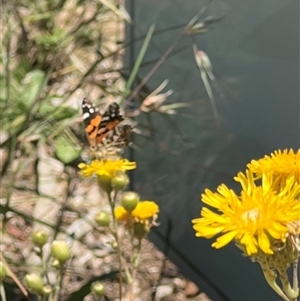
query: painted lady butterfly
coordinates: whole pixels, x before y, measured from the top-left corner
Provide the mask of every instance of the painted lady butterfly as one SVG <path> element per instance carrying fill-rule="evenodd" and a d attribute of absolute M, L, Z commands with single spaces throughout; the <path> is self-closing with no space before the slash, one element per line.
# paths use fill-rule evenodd
<path fill-rule="evenodd" d="M 120 111 L 119 105 L 116 103 L 111 103 L 106 110 L 103 115 L 100 112 L 94 105 L 85 98 L 84 98 L 82 102 L 83 120 L 85 125 L 85 129 L 89 143 L 93 150 L 99 150 L 107 148 L 121 149 L 129 144 L 130 140 L 130 135 L 132 131 L 132 126 L 128 124 L 120 124 L 124 119 Z"/>

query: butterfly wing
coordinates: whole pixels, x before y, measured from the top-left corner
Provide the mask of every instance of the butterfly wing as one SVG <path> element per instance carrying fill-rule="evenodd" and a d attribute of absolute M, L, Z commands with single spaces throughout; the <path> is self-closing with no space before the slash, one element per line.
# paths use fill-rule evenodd
<path fill-rule="evenodd" d="M 108 106 L 108 107 L 106 111 L 104 112 L 100 125 L 99 125 L 96 137 L 96 144 L 101 144 L 102 140 L 123 120 L 122 114 L 121 116 L 119 105 L 117 103 L 113 103 Z"/>
<path fill-rule="evenodd" d="M 82 115 L 85 127 L 85 131 L 90 145 L 94 147 L 96 146 L 96 138 L 99 126 L 102 120 L 102 117 L 100 113 L 98 108 L 94 107 L 92 103 L 90 103 L 85 97 L 82 102 L 82 109 L 83 115 Z"/>
<path fill-rule="evenodd" d="M 111 130 L 105 138 L 105 145 L 110 146 L 117 148 L 122 148 L 127 146 L 130 142 L 130 136 L 133 129 L 133 127 L 131 125 L 127 124 L 122 124 L 117 126 L 112 130 Z"/>

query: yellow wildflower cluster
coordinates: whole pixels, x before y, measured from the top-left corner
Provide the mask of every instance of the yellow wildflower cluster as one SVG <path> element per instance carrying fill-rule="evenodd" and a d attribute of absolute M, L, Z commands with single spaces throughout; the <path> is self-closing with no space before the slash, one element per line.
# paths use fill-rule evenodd
<path fill-rule="evenodd" d="M 117 192 L 125 188 L 129 182 L 129 180 L 125 173 L 126 171 L 136 169 L 136 163 L 128 161 L 127 159 L 117 158 L 107 158 L 100 160 L 93 160 L 90 164 L 80 163 L 78 166 L 80 170 L 79 174 L 84 177 L 89 177 L 95 175 L 97 176 L 99 187 L 108 193 L 110 206 L 111 204 L 112 213 L 118 222 L 123 222 L 128 229 L 133 229 L 132 233 L 135 237 L 140 238 L 144 237 L 155 223 L 159 210 L 159 206 L 155 203 L 151 201 L 144 201 L 140 202 L 140 198 L 138 194 L 134 192 L 124 192 L 122 198 L 121 203 L 122 205 L 115 208 L 116 200 L 116 194 L 114 194 L 114 199 L 111 198 L 111 193 L 113 190 Z M 101 211 L 95 218 L 98 225 L 105 226 L 109 225 L 110 219 Z"/>

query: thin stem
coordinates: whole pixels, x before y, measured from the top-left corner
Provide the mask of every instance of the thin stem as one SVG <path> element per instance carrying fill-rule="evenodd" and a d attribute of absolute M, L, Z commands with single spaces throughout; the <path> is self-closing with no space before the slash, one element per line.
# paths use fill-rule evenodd
<path fill-rule="evenodd" d="M 6 208 L 10 208 L 10 203 L 12 191 L 11 186 L 12 188 L 14 182 L 16 171 L 15 173 L 15 169 L 17 171 L 19 166 L 19 162 L 16 167 L 9 170 L 8 178 L 9 180 L 7 187 L 6 203 L 5 206 Z M 9 152 L 9 156 L 7 162 L 7 167 L 11 166 L 15 156 L 17 140 L 15 136 L 13 135 L 11 138 Z"/>
<path fill-rule="evenodd" d="M 10 268 L 5 259 L 0 252 L 0 261 L 2 261 L 9 275 L 13 280 L 21 291 L 26 299 L 26 300 L 31 301 L 33 301 L 32 300 L 25 288 L 13 272 Z"/>
<path fill-rule="evenodd" d="M 141 89 L 147 82 L 155 72 L 160 66 L 167 58 L 169 55 L 177 45 L 184 35 L 184 32 L 183 32 L 179 34 L 179 35 L 174 41 L 171 45 L 157 62 L 153 67 L 146 75 L 139 85 L 137 86 L 133 92 L 129 97 L 127 100 L 128 103 L 136 97 Z"/>
<path fill-rule="evenodd" d="M 57 272 L 56 283 L 56 284 L 52 295 L 50 299 L 52 301 L 57 301 L 59 300 L 59 296 L 62 284 L 62 268 L 61 266 Z"/>
<path fill-rule="evenodd" d="M 298 260 L 294 262 L 293 265 L 293 289 L 296 291 L 298 288 L 299 283 L 298 280 Z"/>
<path fill-rule="evenodd" d="M 296 299 L 298 296 L 299 292 L 298 288 L 295 290 L 292 289 L 290 284 L 286 269 L 284 268 L 279 268 L 277 269 L 280 276 L 280 279 L 282 284 L 283 290 L 288 298 L 291 300 L 296 300 Z"/>
<path fill-rule="evenodd" d="M 7 27 L 6 40 L 5 49 L 6 53 L 5 69 L 6 81 L 5 85 L 6 91 L 6 105 L 8 105 L 10 98 L 10 86 L 11 78 L 10 65 L 10 61 L 11 53 L 10 55 L 11 49 L 11 37 L 12 33 L 11 28 L 11 24 L 9 18 L 9 14 L 7 11 L 5 14 L 6 20 L 5 20 Z"/>
<path fill-rule="evenodd" d="M 48 298 L 44 295 L 42 295 L 40 300 L 42 301 L 46 301 L 47 299 Z"/>
<path fill-rule="evenodd" d="M 137 270 L 139 263 L 140 256 L 141 250 L 141 239 L 138 239 L 138 246 L 135 248 L 133 244 L 133 238 L 132 241 L 133 250 L 132 267 L 132 273 L 131 277 L 130 290 L 129 299 L 130 301 L 134 301 L 134 292 L 133 292 L 135 280 L 136 280 Z"/>
<path fill-rule="evenodd" d="M 262 269 L 264 275 L 267 282 L 276 293 L 285 301 L 291 301 L 284 293 L 278 285 L 277 286 L 276 279 L 277 275 L 276 274 L 273 270 L 269 268 L 268 263 L 264 260 L 257 261 L 260 265 Z"/>
<path fill-rule="evenodd" d="M 110 204 L 113 222 L 112 233 L 115 239 L 116 243 L 116 248 L 119 266 L 119 300 L 121 301 L 122 299 L 122 288 L 123 284 L 122 277 L 122 256 L 120 247 L 120 243 L 118 233 L 118 227 L 116 218 L 114 213 L 116 197 L 117 193 L 114 194 L 114 198 L 112 200 L 111 193 L 107 192 L 109 204 Z"/>
<path fill-rule="evenodd" d="M 49 277 L 47 271 L 47 263 L 49 259 L 47 259 L 47 262 L 44 258 L 44 253 L 42 247 L 41 249 L 40 247 L 39 252 L 38 254 L 42 262 L 43 272 L 47 280 L 47 284 L 50 285 L 50 282 Z"/>
<path fill-rule="evenodd" d="M 135 89 L 132 93 L 127 100 L 127 103 L 130 103 L 138 94 L 141 89 L 148 81 L 151 77 L 162 64 L 168 57 L 172 52 L 173 50 L 181 40 L 187 33 L 188 27 L 189 29 L 189 24 L 194 21 L 202 14 L 207 10 L 212 0 L 209 0 L 208 2 L 197 14 L 189 23 L 179 34 L 175 39 L 171 45 L 165 52 L 152 68 L 146 75 L 141 82 Z"/>
<path fill-rule="evenodd" d="M 2 282 L 1 280 L 0 287 L 0 294 L 2 301 L 6 301 L 6 296 L 4 287 Z"/>

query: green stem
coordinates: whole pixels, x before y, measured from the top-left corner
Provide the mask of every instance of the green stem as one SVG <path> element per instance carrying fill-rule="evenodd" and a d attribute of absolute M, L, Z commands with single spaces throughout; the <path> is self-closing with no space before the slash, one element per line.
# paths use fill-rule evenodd
<path fill-rule="evenodd" d="M 286 294 L 291 300 L 296 300 L 299 294 L 299 290 L 298 286 L 295 290 L 293 289 L 292 288 L 290 284 L 286 270 L 282 269 L 278 269 L 279 275 L 280 275 L 280 279 L 282 284 L 283 290 Z"/>
<path fill-rule="evenodd" d="M 119 266 L 119 300 L 121 301 L 122 299 L 122 288 L 123 284 L 122 277 L 122 272 L 123 268 L 122 267 L 122 257 L 118 232 L 118 227 L 116 218 L 114 212 L 116 199 L 117 193 L 114 194 L 114 198 L 112 200 L 111 193 L 107 192 L 109 204 L 110 204 L 113 222 L 112 233 L 115 239 L 116 243 L 116 248 Z"/>
<path fill-rule="evenodd" d="M 7 186 L 8 188 L 6 198 L 6 202 L 5 207 L 8 208 L 10 207 L 10 203 L 12 191 L 11 186 L 12 188 L 15 178 L 16 170 L 17 172 L 18 168 L 19 164 L 17 164 L 16 168 L 11 168 L 11 170 L 9 170 L 9 174 L 8 176 L 9 182 Z M 17 142 L 17 138 L 13 135 L 11 138 L 9 150 L 9 155 L 7 165 L 7 167 L 11 166 L 13 161 L 15 157 L 16 147 Z"/>
<path fill-rule="evenodd" d="M 278 285 L 277 286 L 276 279 L 277 275 L 276 274 L 273 270 L 270 269 L 268 263 L 265 261 L 261 260 L 259 261 L 258 261 L 261 267 L 266 280 L 273 290 L 285 301 L 291 301 L 284 293 Z"/>
<path fill-rule="evenodd" d="M 133 250 L 132 255 L 133 253 L 132 260 L 132 270 L 130 286 L 130 290 L 129 299 L 130 301 L 134 301 L 134 291 L 133 291 L 137 273 L 137 269 L 139 265 L 139 262 L 141 250 L 141 239 L 138 239 L 138 246 L 136 247 L 135 248 L 133 243 L 134 239 L 132 235 L 132 237 L 132 244 Z"/>
<path fill-rule="evenodd" d="M 47 284 L 50 285 L 50 282 L 49 277 L 47 271 L 48 271 L 47 266 L 48 259 L 47 261 L 45 260 L 44 259 L 44 253 L 41 247 L 40 250 L 39 254 L 42 262 L 43 272 L 47 280 Z"/>
<path fill-rule="evenodd" d="M 40 301 L 46 301 L 47 299 L 48 298 L 44 295 L 42 295 Z"/>
<path fill-rule="evenodd" d="M 2 282 L 1 280 L 0 287 L 0 294 L 2 301 L 6 301 L 6 296 L 4 287 Z"/>
<path fill-rule="evenodd" d="M 139 264 L 141 249 L 141 239 L 138 239 L 138 245 L 135 249 L 133 260 L 133 266 L 136 271 L 137 269 Z"/>
<path fill-rule="evenodd" d="M 293 288 L 295 291 L 298 287 L 299 290 L 298 285 L 299 285 L 298 278 L 298 259 L 293 263 L 292 268 L 293 266 Z"/>
<path fill-rule="evenodd" d="M 59 300 L 59 296 L 62 285 L 62 268 L 61 266 L 57 272 L 56 283 L 52 294 L 50 295 L 52 296 L 48 299 L 51 301 L 57 301 Z"/>
<path fill-rule="evenodd" d="M 147 34 L 143 44 L 136 60 L 132 70 L 126 84 L 125 88 L 125 92 L 122 97 L 121 104 L 124 102 L 130 92 L 131 86 L 132 86 L 137 75 L 144 57 L 150 41 L 154 31 L 154 25 L 152 25 L 149 30 Z"/>
<path fill-rule="evenodd" d="M 6 101 L 5 106 L 7 107 L 9 104 L 10 99 L 11 83 L 10 61 L 11 55 L 11 41 L 12 33 L 11 22 L 9 21 L 9 17 L 11 12 L 6 11 L 4 14 L 5 19 L 5 23 L 7 26 L 7 32 L 5 36 L 5 54 L 6 56 L 4 60 L 5 64 L 5 72 L 6 84 L 5 82 L 6 88 Z"/>

